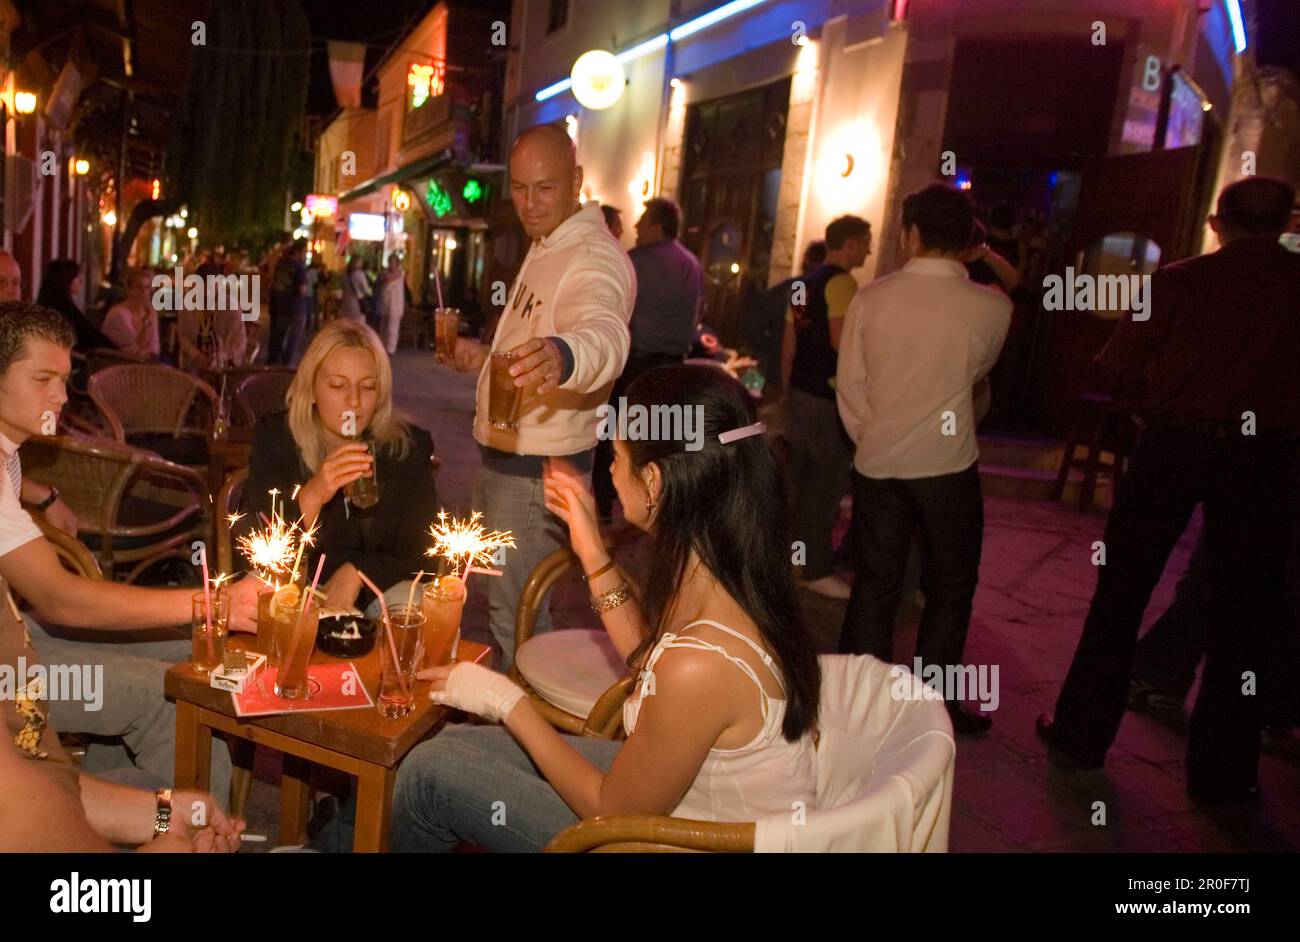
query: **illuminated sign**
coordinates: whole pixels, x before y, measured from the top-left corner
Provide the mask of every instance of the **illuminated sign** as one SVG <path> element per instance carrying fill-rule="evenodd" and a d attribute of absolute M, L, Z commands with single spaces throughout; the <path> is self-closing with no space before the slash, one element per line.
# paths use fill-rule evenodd
<path fill-rule="evenodd" d="M 463 199 L 468 203 L 472 204 L 478 202 L 483 196 L 484 191 L 482 185 L 478 179 L 474 178 L 469 178 L 464 185 L 462 192 Z"/>
<path fill-rule="evenodd" d="M 305 205 L 306 211 L 315 217 L 321 218 L 336 215 L 338 207 L 338 200 L 336 196 L 320 194 L 309 194 L 306 198 Z"/>
<path fill-rule="evenodd" d="M 429 64 L 413 63 L 409 66 L 407 80 L 410 91 L 409 103 L 412 109 L 419 109 L 430 99 L 443 94 L 445 87 L 443 67 Z"/>
<path fill-rule="evenodd" d="M 572 88 L 574 96 L 582 106 L 595 110 L 601 110 L 611 107 L 622 95 L 625 84 L 625 75 L 622 63 L 611 53 L 601 50 L 592 50 L 579 57 L 574 64 L 571 74 Z"/>
<path fill-rule="evenodd" d="M 383 214 L 359 213 L 351 213 L 348 218 L 348 233 L 351 240 L 358 241 L 382 241 L 385 236 L 385 220 Z"/>
<path fill-rule="evenodd" d="M 425 200 L 436 216 L 440 218 L 452 212 L 453 206 L 450 195 L 437 181 L 430 179 L 426 191 Z"/>

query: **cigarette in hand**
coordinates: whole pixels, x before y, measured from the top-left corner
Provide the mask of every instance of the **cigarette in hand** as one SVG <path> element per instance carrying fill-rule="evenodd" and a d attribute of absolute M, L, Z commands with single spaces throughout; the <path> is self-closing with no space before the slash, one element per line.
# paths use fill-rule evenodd
<path fill-rule="evenodd" d="M 243 842 L 266 842 L 268 839 L 266 835 L 259 834 L 241 833 L 240 837 Z"/>

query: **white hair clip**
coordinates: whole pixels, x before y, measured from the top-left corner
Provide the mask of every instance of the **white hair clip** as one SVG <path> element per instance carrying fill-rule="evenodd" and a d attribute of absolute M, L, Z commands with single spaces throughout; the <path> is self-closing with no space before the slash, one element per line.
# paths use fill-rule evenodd
<path fill-rule="evenodd" d="M 766 426 L 764 422 L 760 421 L 755 423 L 725 432 L 719 434 L 719 442 L 724 445 L 728 444 L 753 436 L 762 434 L 766 432 Z"/>

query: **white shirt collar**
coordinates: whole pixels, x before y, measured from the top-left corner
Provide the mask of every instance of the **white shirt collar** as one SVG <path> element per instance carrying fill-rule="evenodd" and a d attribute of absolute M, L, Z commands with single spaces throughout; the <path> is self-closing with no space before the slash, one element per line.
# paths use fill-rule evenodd
<path fill-rule="evenodd" d="M 922 258 L 918 257 L 910 259 L 904 266 L 902 270 L 913 274 L 932 275 L 944 275 L 967 278 L 968 274 L 966 267 L 960 262 L 951 259 L 935 258 Z"/>
<path fill-rule="evenodd" d="M 0 452 L 7 457 L 17 452 L 20 447 L 9 439 L 2 433 L 0 433 Z"/>

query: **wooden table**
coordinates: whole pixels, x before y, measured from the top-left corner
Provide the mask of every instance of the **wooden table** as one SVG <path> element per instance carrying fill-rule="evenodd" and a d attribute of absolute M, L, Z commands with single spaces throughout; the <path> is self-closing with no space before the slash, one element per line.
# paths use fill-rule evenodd
<path fill-rule="evenodd" d="M 226 437 L 220 440 L 210 439 L 208 444 L 209 458 L 209 482 L 210 492 L 214 499 L 224 484 L 228 472 L 244 467 L 249 464 L 251 454 L 253 429 L 244 427 L 228 427 Z"/>
<path fill-rule="evenodd" d="M 171 667 L 165 675 L 165 694 L 176 701 L 175 788 L 207 790 L 209 783 L 212 730 L 278 750 L 285 755 L 281 787 L 279 843 L 303 843 L 309 812 L 309 763 L 314 763 L 347 772 L 358 779 L 357 807 L 353 849 L 357 852 L 382 852 L 388 848 L 392 795 L 397 765 L 413 747 L 440 728 L 450 711 L 427 700 L 428 682 L 416 682 L 414 713 L 401 719 L 383 718 L 376 709 L 339 710 L 247 718 L 236 717 L 230 693 L 209 687 L 206 675 L 185 662 Z M 361 659 L 352 659 L 365 686 L 376 700 L 379 687 L 379 657 L 377 648 Z M 486 663 L 491 657 L 489 647 L 462 640 L 460 647 L 462 659 Z M 253 647 L 255 636 L 238 634 L 228 642 L 235 648 Z M 339 660 L 316 651 L 311 663 L 325 663 Z"/>

